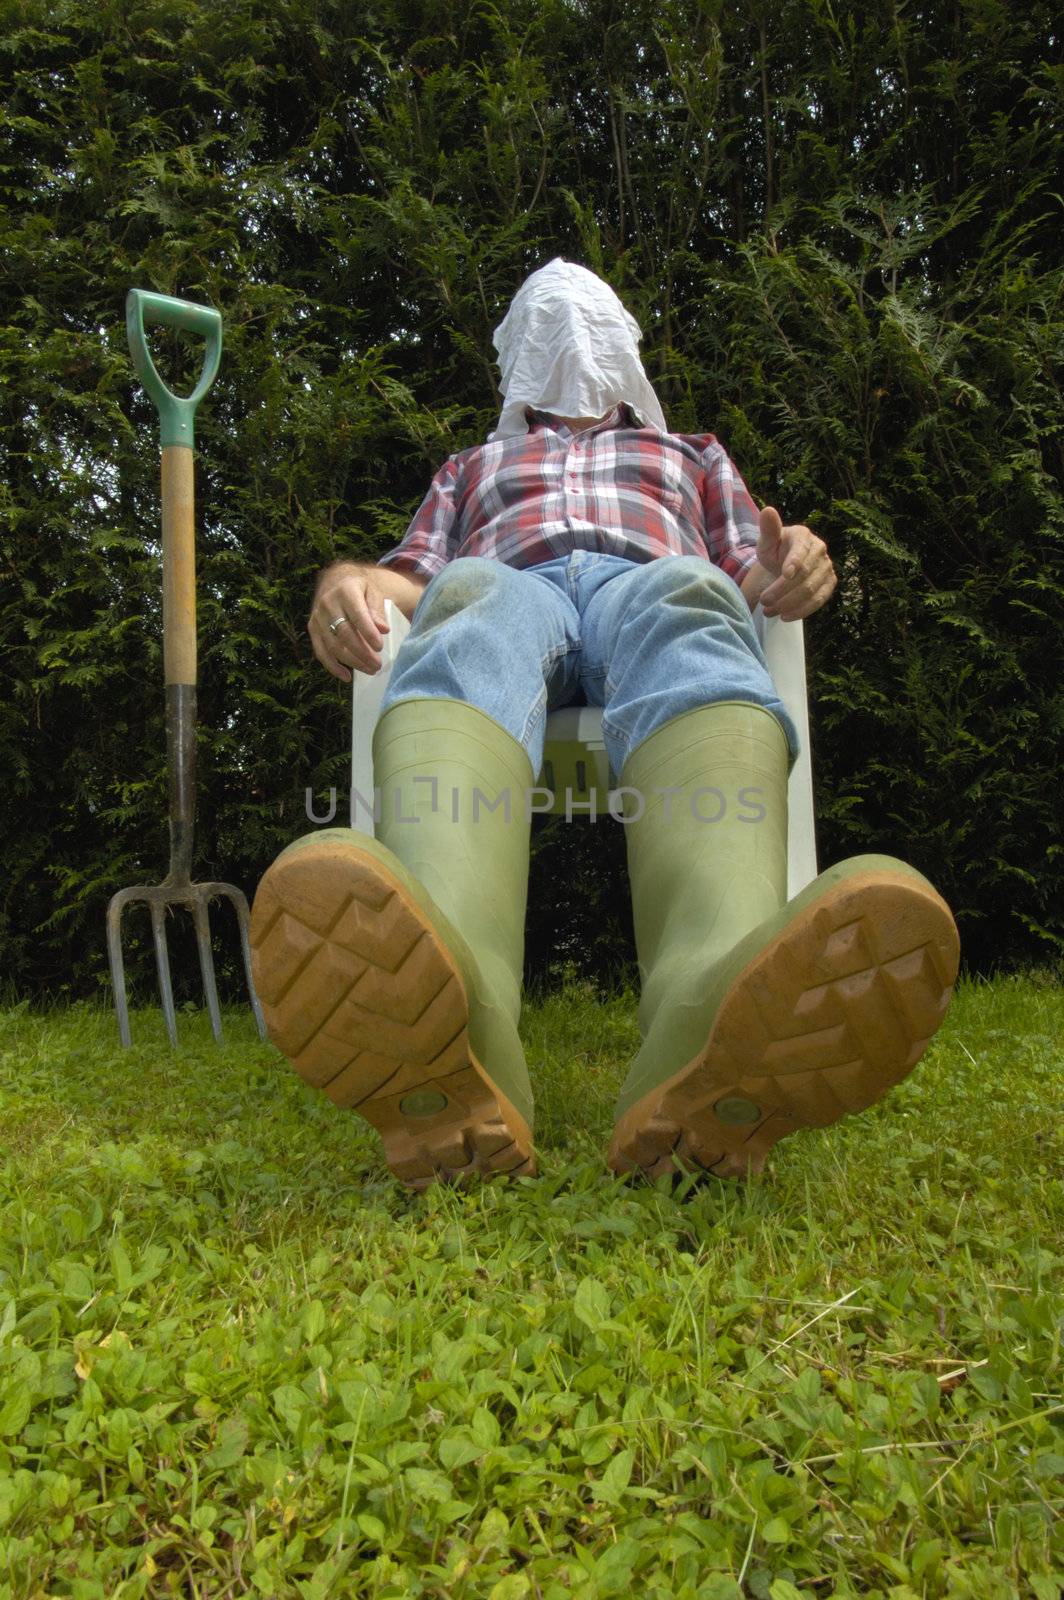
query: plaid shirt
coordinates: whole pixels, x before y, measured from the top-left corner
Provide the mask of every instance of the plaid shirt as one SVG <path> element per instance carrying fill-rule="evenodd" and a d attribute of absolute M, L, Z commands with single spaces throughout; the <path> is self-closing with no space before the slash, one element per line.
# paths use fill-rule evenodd
<path fill-rule="evenodd" d="M 438 471 L 403 540 L 377 562 L 429 578 L 459 556 L 486 556 L 521 569 L 584 549 L 645 561 L 672 554 L 699 556 L 714 562 L 739 584 L 754 561 L 759 528 L 759 510 L 724 449 L 712 434 L 678 435 L 643 426 L 625 404 L 594 427 L 575 433 L 555 418 L 529 407 L 529 432 L 452 454 Z"/>

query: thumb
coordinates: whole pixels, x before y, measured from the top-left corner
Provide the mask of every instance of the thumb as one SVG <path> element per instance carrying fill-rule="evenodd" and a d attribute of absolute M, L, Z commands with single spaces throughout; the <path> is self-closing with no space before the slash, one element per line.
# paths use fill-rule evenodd
<path fill-rule="evenodd" d="M 758 560 L 765 569 L 777 575 L 779 570 L 781 543 L 783 535 L 783 524 L 778 512 L 774 507 L 766 506 L 759 512 L 759 534 L 756 553 Z"/>
<path fill-rule="evenodd" d="M 774 507 L 766 506 L 760 512 L 759 518 L 761 539 L 767 541 L 773 546 L 777 545 L 782 535 L 783 527 L 782 520 L 778 512 Z"/>

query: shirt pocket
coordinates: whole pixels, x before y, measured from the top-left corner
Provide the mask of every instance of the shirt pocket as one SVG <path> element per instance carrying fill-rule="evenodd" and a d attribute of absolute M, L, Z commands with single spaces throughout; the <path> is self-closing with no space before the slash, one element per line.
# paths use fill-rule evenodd
<path fill-rule="evenodd" d="M 689 501 L 692 491 L 679 459 L 669 450 L 658 447 L 627 455 L 619 454 L 613 469 L 614 480 L 622 497 L 632 497 L 661 507 L 676 517 L 689 515 Z"/>
<path fill-rule="evenodd" d="M 626 506 L 641 513 L 643 517 L 652 519 L 664 513 L 679 521 L 690 521 L 691 508 L 683 492 L 646 474 L 639 473 L 627 475 L 618 474 L 616 480 L 616 491 L 622 508 Z"/>
<path fill-rule="evenodd" d="M 678 519 L 689 520 L 689 508 L 684 496 L 680 491 L 664 487 L 655 492 L 655 497 L 663 507 Z"/>
<path fill-rule="evenodd" d="M 502 461 L 494 472 L 486 476 L 480 488 L 479 498 L 483 510 L 488 518 L 533 504 L 540 503 L 561 488 L 561 466 L 548 461 L 516 457 Z"/>

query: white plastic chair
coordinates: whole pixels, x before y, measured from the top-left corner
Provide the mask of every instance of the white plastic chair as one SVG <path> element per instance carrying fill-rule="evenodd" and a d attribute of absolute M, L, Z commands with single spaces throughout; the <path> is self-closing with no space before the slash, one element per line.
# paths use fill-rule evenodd
<path fill-rule="evenodd" d="M 788 783 L 788 896 L 793 899 L 817 874 L 803 624 L 765 617 L 759 604 L 752 615 L 774 684 L 798 731 L 801 749 Z M 572 817 L 594 820 L 610 813 L 609 765 L 602 734 L 602 708 L 572 705 L 547 713 L 543 769 L 537 781 L 555 794 L 553 805 L 541 814 L 567 814 Z M 411 624 L 389 599 L 384 611 L 391 630 L 383 638 L 381 671 L 373 675 L 353 673 L 352 773 L 350 827 L 373 835 L 374 789 L 372 737 L 394 660 Z M 545 795 L 532 799 L 537 813 Z"/>

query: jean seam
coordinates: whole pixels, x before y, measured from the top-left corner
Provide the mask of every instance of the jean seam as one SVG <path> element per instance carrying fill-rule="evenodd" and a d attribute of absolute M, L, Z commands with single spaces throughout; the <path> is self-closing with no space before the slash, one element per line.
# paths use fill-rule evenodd
<path fill-rule="evenodd" d="M 526 750 L 539 720 L 545 720 L 547 708 L 547 696 L 545 686 L 537 695 L 537 697 L 523 727 L 521 741 Z"/>
<path fill-rule="evenodd" d="M 616 725 L 612 723 L 604 710 L 601 724 L 604 738 L 608 735 L 612 739 L 620 740 L 624 753 L 620 765 L 612 771 L 619 783 L 620 776 L 631 749 L 631 742 Z"/>

